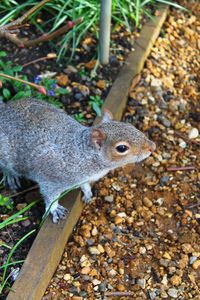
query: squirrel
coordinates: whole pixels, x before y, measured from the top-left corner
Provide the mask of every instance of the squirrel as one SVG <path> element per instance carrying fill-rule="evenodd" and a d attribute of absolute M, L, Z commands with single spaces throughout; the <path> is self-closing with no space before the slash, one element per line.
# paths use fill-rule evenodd
<path fill-rule="evenodd" d="M 92 193 L 90 183 L 98 180 L 112 170 L 127 164 L 138 162 L 148 157 L 156 148 L 155 144 L 151 141 L 141 132 L 129 123 L 114 121 L 111 113 L 105 109 L 102 119 L 99 124 L 89 127 L 84 126 L 68 115 L 62 110 L 40 100 L 29 98 L 0 104 L 0 168 L 3 173 L 5 183 L 12 189 L 15 190 L 20 187 L 20 178 L 24 177 L 38 183 L 42 195 L 44 199 L 46 211 L 50 211 L 53 217 L 53 222 L 56 223 L 66 215 L 66 209 L 59 204 L 57 200 L 61 193 L 74 187 L 80 187 L 84 195 L 83 200 L 85 203 L 89 203 L 92 197 Z"/>

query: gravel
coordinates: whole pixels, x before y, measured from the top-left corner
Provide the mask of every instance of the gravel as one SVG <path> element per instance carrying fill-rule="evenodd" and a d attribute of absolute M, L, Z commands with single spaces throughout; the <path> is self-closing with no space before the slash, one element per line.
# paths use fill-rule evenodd
<path fill-rule="evenodd" d="M 200 214 L 200 204 L 198 198 L 199 191 L 198 182 L 200 178 L 198 167 L 200 163 L 199 150 L 200 140 L 197 134 L 199 107 L 199 78 L 200 22 L 197 17 L 197 13 L 200 9 L 200 4 L 196 2 L 181 1 L 190 9 L 191 13 L 175 9 L 171 11 L 165 23 L 161 34 L 152 50 L 145 67 L 141 75 L 141 79 L 135 90 L 131 91 L 129 101 L 124 116 L 124 120 L 131 122 L 141 130 L 148 133 L 151 139 L 155 141 L 157 145 L 156 152 L 143 163 L 112 172 L 96 184 L 94 188 L 96 193 L 93 204 L 86 206 L 70 241 L 66 246 L 62 259 L 51 281 L 43 299 L 50 294 L 54 300 L 59 294 L 59 300 L 70 299 L 107 299 L 106 293 L 120 293 L 121 297 L 117 299 L 183 299 L 200 300 L 200 227 L 198 222 Z M 79 278 L 73 279 L 76 273 L 80 274 Z M 184 168 L 188 166 L 193 166 L 190 170 Z M 93 244 L 87 242 L 92 238 Z M 107 298 L 116 300 L 115 296 Z M 122 297 L 126 293 L 130 296 Z"/>

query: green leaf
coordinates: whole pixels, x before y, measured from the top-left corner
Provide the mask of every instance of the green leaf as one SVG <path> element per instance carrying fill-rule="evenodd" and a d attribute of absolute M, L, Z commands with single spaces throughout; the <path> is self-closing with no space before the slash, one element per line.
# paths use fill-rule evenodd
<path fill-rule="evenodd" d="M 9 90 L 5 88 L 2 90 L 3 96 L 7 99 L 5 100 L 9 100 L 11 96 L 11 94 Z"/>
<path fill-rule="evenodd" d="M 97 105 L 98 104 L 93 102 L 92 105 L 94 111 L 96 112 L 97 116 L 101 116 L 101 110 L 99 106 Z"/>
<path fill-rule="evenodd" d="M 18 72 L 22 71 L 23 67 L 21 66 L 16 66 L 12 68 L 13 73 L 14 72 Z"/>
<path fill-rule="evenodd" d="M 0 51 L 0 57 L 6 57 L 7 55 L 8 54 L 4 51 Z"/>

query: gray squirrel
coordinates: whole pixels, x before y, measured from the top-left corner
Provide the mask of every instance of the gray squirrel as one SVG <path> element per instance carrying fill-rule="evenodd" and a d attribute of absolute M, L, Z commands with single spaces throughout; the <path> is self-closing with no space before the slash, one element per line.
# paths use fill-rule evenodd
<path fill-rule="evenodd" d="M 0 168 L 3 173 L 5 181 L 11 189 L 16 190 L 20 185 L 20 178 L 25 177 L 38 183 L 45 202 L 46 211 L 50 210 L 53 217 L 53 222 L 57 223 L 60 218 L 64 218 L 66 214 L 65 208 L 60 205 L 57 200 L 60 194 L 69 189 L 75 186 L 79 186 L 83 192 L 84 196 L 83 198 L 84 202 L 89 203 L 92 197 L 92 193 L 90 183 L 96 181 L 107 174 L 109 171 L 127 164 L 138 162 L 148 157 L 156 148 L 155 144 L 151 141 L 141 132 L 132 125 L 128 123 L 118 122 L 112 120 L 112 115 L 109 111 L 105 110 L 101 122 L 97 125 L 90 127 L 85 127 L 69 116 L 64 111 L 53 106 L 45 102 L 31 98 L 27 99 L 0 104 Z"/>

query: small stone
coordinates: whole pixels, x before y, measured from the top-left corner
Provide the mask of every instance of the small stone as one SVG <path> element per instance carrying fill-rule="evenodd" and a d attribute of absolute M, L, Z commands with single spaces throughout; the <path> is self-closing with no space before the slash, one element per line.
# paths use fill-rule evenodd
<path fill-rule="evenodd" d="M 77 73 L 78 72 L 76 68 L 71 65 L 68 65 L 67 68 L 64 69 L 64 73 L 68 74 L 73 73 Z"/>
<path fill-rule="evenodd" d="M 102 282 L 96 279 L 93 280 L 92 281 L 93 285 L 95 286 L 100 284 Z"/>
<path fill-rule="evenodd" d="M 187 146 L 187 144 L 184 140 L 180 139 L 179 140 L 179 146 L 183 149 L 185 149 Z"/>
<path fill-rule="evenodd" d="M 71 274 L 67 274 L 69 273 L 65 274 L 63 278 L 65 281 L 69 281 L 73 279 L 72 278 Z"/>
<path fill-rule="evenodd" d="M 96 84 L 97 87 L 101 89 L 105 89 L 106 85 L 106 84 L 105 80 L 99 80 Z"/>
<path fill-rule="evenodd" d="M 122 223 L 124 219 L 118 216 L 116 216 L 115 219 L 115 224 L 117 225 Z"/>
<path fill-rule="evenodd" d="M 98 233 L 97 227 L 95 226 L 92 230 L 92 236 L 96 236 Z"/>
<path fill-rule="evenodd" d="M 107 283 L 106 282 L 102 282 L 101 284 L 100 282 L 99 289 L 100 292 L 105 292 L 107 288 Z"/>
<path fill-rule="evenodd" d="M 151 81 L 151 87 L 156 87 L 157 88 L 162 86 L 161 80 L 158 79 L 153 77 Z"/>
<path fill-rule="evenodd" d="M 89 273 L 91 270 L 91 268 L 89 267 L 85 267 L 81 270 L 81 274 L 85 275 L 89 274 Z"/>
<path fill-rule="evenodd" d="M 160 178 L 160 185 L 162 186 L 166 185 L 166 183 L 170 180 L 169 176 L 164 176 Z"/>
<path fill-rule="evenodd" d="M 115 277 L 117 273 L 114 269 L 111 269 L 109 272 L 109 276 L 111 277 Z"/>
<path fill-rule="evenodd" d="M 97 249 L 98 249 L 100 253 L 104 253 L 105 251 L 102 245 L 100 244 L 98 244 Z"/>
<path fill-rule="evenodd" d="M 194 251 L 194 250 L 192 246 L 190 246 L 192 245 L 188 243 L 184 243 L 183 245 L 182 243 L 182 248 L 183 252 L 188 253 L 186 254 L 191 253 Z"/>
<path fill-rule="evenodd" d="M 111 203 L 114 201 L 114 196 L 112 195 L 108 195 L 110 196 L 105 196 L 104 199 L 106 202 Z"/>
<path fill-rule="evenodd" d="M 152 207 L 153 203 L 152 202 L 149 198 L 145 197 L 144 196 L 143 203 L 144 205 L 149 208 Z"/>
<path fill-rule="evenodd" d="M 177 275 L 173 275 L 170 279 L 171 284 L 175 286 L 179 286 L 180 285 L 182 281 L 181 277 Z"/>
<path fill-rule="evenodd" d="M 196 270 L 200 267 L 200 260 L 196 260 L 192 265 L 192 267 L 195 271 Z"/>
<path fill-rule="evenodd" d="M 61 75 L 56 77 L 57 81 L 57 84 L 60 86 L 66 87 L 68 85 L 69 81 L 69 79 L 67 75 Z"/>
<path fill-rule="evenodd" d="M 122 218 L 126 218 L 127 216 L 125 212 L 120 212 L 122 213 L 119 213 L 116 215 Z"/>
<path fill-rule="evenodd" d="M 19 211 L 27 206 L 27 204 L 25 203 L 18 203 L 16 206 L 17 210 Z"/>
<path fill-rule="evenodd" d="M 89 252 L 93 255 L 99 255 L 100 253 L 100 251 L 96 248 L 98 247 L 93 246 L 88 248 Z"/>
<path fill-rule="evenodd" d="M 120 275 L 124 275 L 124 269 L 123 268 L 119 268 L 119 273 Z"/>
<path fill-rule="evenodd" d="M 168 283 L 168 279 L 166 273 L 163 277 L 163 278 L 161 282 L 163 285 L 167 285 Z"/>
<path fill-rule="evenodd" d="M 162 115 L 158 115 L 157 120 L 163 125 L 168 128 L 169 127 L 171 126 L 171 122 L 164 116 Z"/>
<path fill-rule="evenodd" d="M 193 128 L 189 131 L 188 136 L 189 139 L 194 139 L 198 137 L 199 136 L 199 132 L 197 128 Z"/>
<path fill-rule="evenodd" d="M 177 298 L 178 296 L 178 290 L 174 288 L 170 288 L 168 291 L 168 295 L 173 298 Z"/>
<path fill-rule="evenodd" d="M 28 219 L 21 222 L 21 223 L 24 227 L 28 227 L 31 223 L 32 222 Z"/>
<path fill-rule="evenodd" d="M 113 184 L 112 182 L 112 186 L 116 191 L 120 191 L 121 189 L 121 188 L 118 184 L 114 182 Z"/>
<path fill-rule="evenodd" d="M 189 260 L 190 265 L 192 265 L 197 259 L 197 257 L 195 256 L 191 256 Z"/>
<path fill-rule="evenodd" d="M 138 279 L 137 282 L 138 285 L 141 286 L 142 289 L 145 289 L 146 285 L 146 280 L 144 279 Z"/>
<path fill-rule="evenodd" d="M 121 292 L 125 291 L 125 286 L 121 284 L 118 284 L 117 286 L 117 290 Z"/>
<path fill-rule="evenodd" d="M 168 252 L 164 252 L 163 257 L 164 258 L 170 260 L 171 260 L 171 257 Z"/>

